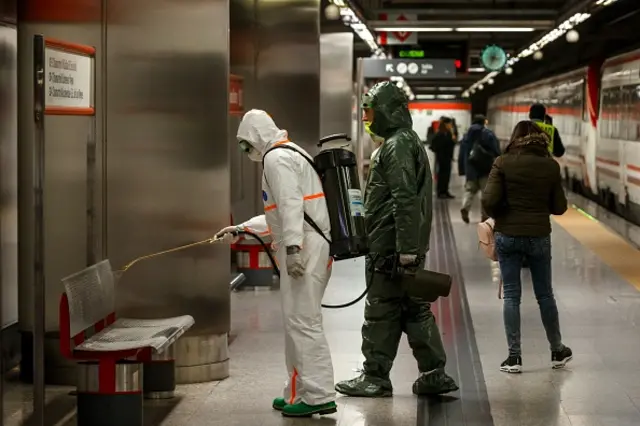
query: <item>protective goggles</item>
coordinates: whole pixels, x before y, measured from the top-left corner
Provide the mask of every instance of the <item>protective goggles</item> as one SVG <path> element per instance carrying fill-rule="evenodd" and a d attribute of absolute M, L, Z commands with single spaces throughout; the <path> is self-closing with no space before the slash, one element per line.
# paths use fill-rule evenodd
<path fill-rule="evenodd" d="M 239 141 L 239 146 L 241 151 L 248 154 L 249 153 L 253 150 L 253 147 L 249 142 L 242 140 Z"/>
<path fill-rule="evenodd" d="M 362 102 L 361 104 L 362 108 L 372 108 L 373 98 L 368 94 L 364 94 L 362 98 Z"/>

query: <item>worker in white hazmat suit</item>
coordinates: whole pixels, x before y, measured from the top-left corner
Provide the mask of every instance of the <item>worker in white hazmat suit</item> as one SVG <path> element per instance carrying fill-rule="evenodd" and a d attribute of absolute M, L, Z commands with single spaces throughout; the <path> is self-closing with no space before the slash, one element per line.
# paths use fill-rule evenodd
<path fill-rule="evenodd" d="M 329 243 L 304 220 L 304 212 L 315 222 L 326 237 L 330 239 L 330 220 L 320 177 L 303 156 L 311 158 L 307 152 L 288 140 L 287 132 L 278 128 L 266 111 L 252 110 L 245 114 L 238 129 L 237 138 L 242 150 L 255 162 L 263 161 L 262 194 L 265 214 L 253 218 L 242 224 L 225 228 L 218 232 L 218 237 L 239 230 L 247 230 L 257 234 L 271 234 L 280 270 L 280 287 L 285 329 L 285 356 L 289 376 L 282 396 L 273 400 L 273 408 L 290 417 L 302 417 L 314 414 L 330 414 L 336 412 L 333 369 L 330 351 L 324 334 L 321 303 L 331 272 L 331 259 L 329 251 Z M 284 143 L 298 151 L 273 148 Z"/>

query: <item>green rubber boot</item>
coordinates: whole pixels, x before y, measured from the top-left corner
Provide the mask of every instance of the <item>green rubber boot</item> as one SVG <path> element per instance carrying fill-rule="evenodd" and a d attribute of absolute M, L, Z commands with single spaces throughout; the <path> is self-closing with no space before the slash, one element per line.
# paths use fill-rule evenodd
<path fill-rule="evenodd" d="M 390 397 L 393 393 L 392 385 L 390 381 L 369 376 L 362 374 L 358 377 L 353 379 L 340 382 L 334 387 L 336 391 L 342 394 L 353 397 L 368 397 L 372 398 L 379 397 Z"/>
<path fill-rule="evenodd" d="M 324 404 L 312 406 L 301 402 L 296 404 L 290 405 L 285 405 L 282 411 L 283 416 L 288 417 L 311 417 L 313 414 L 324 415 L 332 414 L 337 412 L 337 406 L 335 402 L 331 402 Z"/>
<path fill-rule="evenodd" d="M 286 403 L 285 399 L 281 397 L 277 398 L 276 397 L 273 401 L 272 406 L 273 409 L 278 411 L 282 411 L 287 404 Z"/>

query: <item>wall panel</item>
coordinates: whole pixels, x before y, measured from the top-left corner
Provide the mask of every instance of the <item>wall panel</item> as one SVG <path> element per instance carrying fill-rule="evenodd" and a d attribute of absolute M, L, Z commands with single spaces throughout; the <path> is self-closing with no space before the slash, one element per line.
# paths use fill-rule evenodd
<path fill-rule="evenodd" d="M 315 145 L 320 137 L 320 69 L 319 24 L 320 0 L 292 0 L 275 2 L 266 0 L 258 0 L 257 5 L 258 38 L 257 71 L 257 87 L 259 95 L 258 107 L 269 112 L 280 127 L 289 131 L 289 138 L 312 153 L 316 151 Z"/>
<path fill-rule="evenodd" d="M 346 133 L 353 137 L 352 133 L 353 71 L 353 46 L 354 36 L 352 32 L 321 34 L 320 39 L 321 66 L 320 71 L 320 135 L 324 136 L 335 133 Z"/>
<path fill-rule="evenodd" d="M 257 0 L 231 0 L 230 5 L 230 72 L 243 78 L 243 100 L 246 111 L 252 108 L 260 108 L 259 93 L 256 80 L 257 76 L 256 62 L 258 51 L 256 12 L 256 6 Z M 233 216 L 236 222 L 244 221 L 262 211 L 261 186 L 261 165 L 251 162 L 238 148 L 236 137 L 238 127 L 242 116 L 229 116 L 229 143 L 231 179 L 231 204 Z"/>
<path fill-rule="evenodd" d="M 107 121 L 108 143 L 106 152 L 107 190 L 107 253 L 114 265 L 119 266 L 138 256 L 209 237 L 229 222 L 228 111 L 228 24 L 229 10 L 227 0 L 210 0 L 179 2 L 168 0 L 110 1 L 107 34 Z M 224 245 L 208 245 L 139 264 L 124 276 L 119 284 L 118 308 L 122 315 L 147 318 L 188 314 L 195 317 L 195 327 L 177 344 L 178 381 L 191 382 L 228 376 L 227 349 L 227 333 L 229 329 L 229 247 Z"/>

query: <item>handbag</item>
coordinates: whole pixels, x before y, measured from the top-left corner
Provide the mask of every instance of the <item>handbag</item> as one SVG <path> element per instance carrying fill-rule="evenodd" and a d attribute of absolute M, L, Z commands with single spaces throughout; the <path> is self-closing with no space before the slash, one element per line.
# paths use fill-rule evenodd
<path fill-rule="evenodd" d="M 477 232 L 479 240 L 479 247 L 484 253 L 487 258 L 493 261 L 498 261 L 496 250 L 495 237 L 495 230 L 494 232 L 495 223 L 494 219 L 490 218 L 485 221 L 478 224 L 477 228 Z M 498 299 L 503 299 L 503 284 L 502 277 L 500 274 L 498 289 Z"/>
<path fill-rule="evenodd" d="M 490 218 L 483 222 L 482 222 L 477 225 L 477 232 L 479 243 L 479 249 L 483 249 L 482 250 L 487 258 L 493 261 L 497 261 L 498 260 L 496 252 L 495 239 L 494 232 L 495 222 L 493 218 Z"/>

